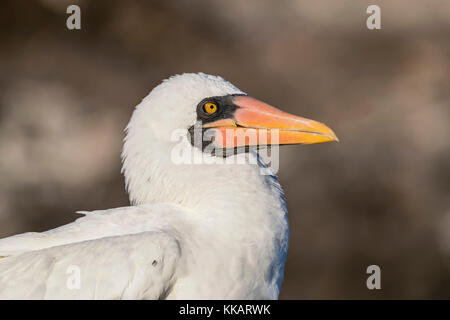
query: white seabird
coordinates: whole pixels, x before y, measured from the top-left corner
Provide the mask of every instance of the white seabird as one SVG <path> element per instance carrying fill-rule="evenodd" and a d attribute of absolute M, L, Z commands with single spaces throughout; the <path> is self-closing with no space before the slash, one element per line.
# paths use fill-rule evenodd
<path fill-rule="evenodd" d="M 179 75 L 169 78 L 159 85 L 137 106 L 127 127 L 123 151 L 123 171 L 132 206 L 91 212 L 82 212 L 85 216 L 72 223 L 41 233 L 24 233 L 0 240 L 0 299 L 278 299 L 288 245 L 288 224 L 283 192 L 275 175 L 262 175 L 260 167 L 265 165 L 260 160 L 256 165 L 247 160 L 259 157 L 254 151 L 229 155 L 226 159 L 246 158 L 247 163 L 174 163 L 174 150 L 187 152 L 206 160 L 216 160 L 219 155 L 206 153 L 204 144 L 195 142 L 187 133 L 199 126 L 201 134 L 210 129 L 216 137 L 214 145 L 230 150 L 247 145 L 263 144 L 260 135 L 264 129 L 279 130 L 279 144 L 309 144 L 338 140 L 333 131 L 321 123 L 287 114 L 251 97 L 220 77 L 200 73 Z M 258 138 L 256 143 L 250 139 L 226 141 L 218 137 L 227 130 L 238 133 L 254 131 Z M 174 133 L 181 129 L 185 131 L 184 139 L 174 139 Z"/>

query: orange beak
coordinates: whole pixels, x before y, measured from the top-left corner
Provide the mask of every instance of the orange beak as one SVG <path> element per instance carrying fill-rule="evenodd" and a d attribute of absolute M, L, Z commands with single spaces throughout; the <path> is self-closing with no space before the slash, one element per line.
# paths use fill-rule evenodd
<path fill-rule="evenodd" d="M 246 146 L 276 145 L 295 144 L 311 144 L 338 141 L 338 139 L 334 132 L 327 126 L 319 122 L 289 114 L 256 99 L 246 96 L 235 96 L 233 102 L 237 107 L 233 117 L 219 120 L 205 124 L 202 128 L 215 128 L 217 131 L 215 135 L 215 144 L 220 147 L 225 148 L 230 148 Z"/>

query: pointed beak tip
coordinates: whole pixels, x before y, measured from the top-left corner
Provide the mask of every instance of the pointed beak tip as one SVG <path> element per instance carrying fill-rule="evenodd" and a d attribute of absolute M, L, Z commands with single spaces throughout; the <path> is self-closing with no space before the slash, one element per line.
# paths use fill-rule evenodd
<path fill-rule="evenodd" d="M 331 132 L 331 136 L 330 134 L 331 141 L 329 142 L 340 142 L 340 141 L 336 134 L 332 131 Z"/>
<path fill-rule="evenodd" d="M 340 140 L 332 129 L 323 123 L 312 120 L 309 120 L 313 127 L 313 132 L 315 131 L 319 134 L 323 136 L 325 140 L 321 142 L 339 142 Z"/>

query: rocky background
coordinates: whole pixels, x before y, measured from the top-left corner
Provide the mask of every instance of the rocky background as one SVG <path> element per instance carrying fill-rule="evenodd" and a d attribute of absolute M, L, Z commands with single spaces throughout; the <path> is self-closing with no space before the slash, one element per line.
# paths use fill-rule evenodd
<path fill-rule="evenodd" d="M 0 8 L 0 238 L 27 231 L 42 231 L 76 219 L 75 211 L 111 208 L 128 204 L 120 169 L 120 152 L 124 128 L 134 107 L 161 80 L 175 73 L 196 72 L 219 74 L 250 94 L 287 111 L 324 122 L 334 129 L 342 142 L 332 144 L 282 148 L 279 176 L 287 196 L 291 231 L 290 247 L 281 299 L 349 298 L 353 299 L 402 298 L 450 298 L 450 2 L 434 0 L 387 1 L 267 1 L 219 1 L 182 0 L 168 1 L 80 1 L 70 0 L 10 1 L 2 0 Z M 82 30 L 70 31 L 66 28 L 67 4 L 79 4 L 82 12 Z M 366 29 L 366 8 L 370 3 L 381 6 L 382 30 Z M 382 290 L 366 289 L 366 267 L 372 264 L 380 265 Z"/>

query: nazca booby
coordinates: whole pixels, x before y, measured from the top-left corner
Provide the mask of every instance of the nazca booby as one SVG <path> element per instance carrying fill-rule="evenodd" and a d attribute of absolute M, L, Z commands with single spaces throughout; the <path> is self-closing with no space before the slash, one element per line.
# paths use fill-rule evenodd
<path fill-rule="evenodd" d="M 154 88 L 135 109 L 127 127 L 122 156 L 124 177 L 132 206 L 89 212 L 81 212 L 84 216 L 69 224 L 41 233 L 26 233 L 0 239 L 0 298 L 5 299 L 277 299 L 282 281 L 288 243 L 288 223 L 284 195 L 275 174 L 263 175 L 259 169 L 266 164 L 259 158 L 257 163 L 173 163 L 173 151 L 175 147 L 211 159 L 220 155 L 206 153 L 203 144 L 194 143 L 187 133 L 200 123 L 200 131 L 211 130 L 216 134 L 223 132 L 253 129 L 257 134 L 264 129 L 279 130 L 278 144 L 310 144 L 338 140 L 332 130 L 321 123 L 285 113 L 249 96 L 220 77 L 200 73 L 173 76 Z M 252 144 L 247 140 L 226 141 L 219 139 L 214 142 L 225 151 Z M 229 159 L 243 157 L 248 160 L 258 157 L 257 152 L 249 149 L 220 157 Z M 181 128 L 186 132 L 185 139 L 174 141 L 173 132 Z"/>

